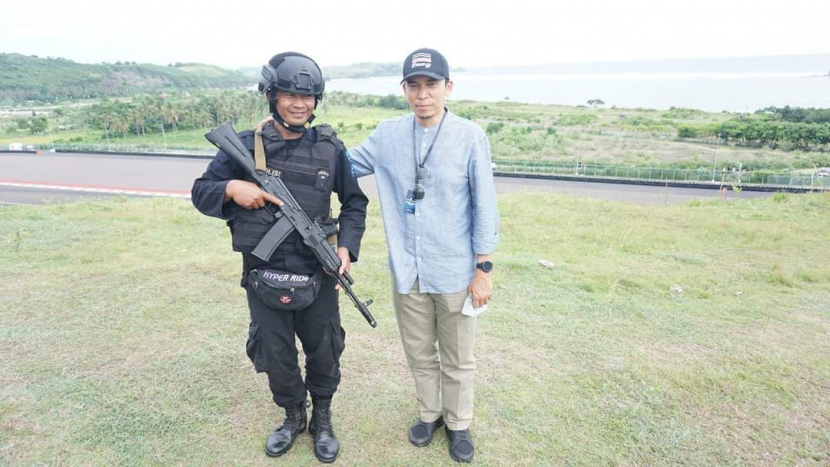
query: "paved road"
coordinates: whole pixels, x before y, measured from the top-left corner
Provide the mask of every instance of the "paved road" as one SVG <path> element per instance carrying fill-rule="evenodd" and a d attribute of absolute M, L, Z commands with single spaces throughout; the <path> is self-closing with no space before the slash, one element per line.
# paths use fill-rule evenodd
<path fill-rule="evenodd" d="M 193 180 L 203 172 L 210 160 L 140 156 L 84 154 L 41 153 L 40 155 L 28 154 L 0 154 L 0 204 L 39 204 L 68 201 L 81 197 L 113 195 L 187 197 Z M 503 193 L 544 191 L 582 197 L 599 198 L 642 204 L 672 204 L 683 203 L 696 199 L 718 197 L 717 190 L 689 188 L 667 188 L 661 187 L 498 177 L 496 181 L 497 192 Z M 376 187 L 373 176 L 361 179 L 361 185 L 369 197 L 376 197 Z M 740 196 L 744 198 L 769 196 L 769 193 L 743 191 Z"/>

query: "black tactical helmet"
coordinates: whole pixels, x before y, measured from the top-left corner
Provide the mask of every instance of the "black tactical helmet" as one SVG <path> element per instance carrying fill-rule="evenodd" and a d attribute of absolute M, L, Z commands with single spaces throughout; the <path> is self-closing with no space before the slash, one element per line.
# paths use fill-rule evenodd
<path fill-rule="evenodd" d="M 322 100 L 325 85 L 322 72 L 316 62 L 306 55 L 294 52 L 286 52 L 275 55 L 263 68 L 258 88 L 260 93 L 264 93 L 270 89 L 280 90 L 299 94 L 315 96 L 315 103 Z"/>

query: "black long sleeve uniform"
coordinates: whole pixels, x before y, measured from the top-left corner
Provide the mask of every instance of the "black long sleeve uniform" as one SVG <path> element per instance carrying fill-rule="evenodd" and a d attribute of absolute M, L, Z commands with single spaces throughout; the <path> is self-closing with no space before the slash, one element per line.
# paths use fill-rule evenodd
<path fill-rule="evenodd" d="M 286 247 L 277 249 L 267 263 L 249 253 L 243 253 L 243 270 L 242 285 L 246 290 L 251 319 L 246 351 L 257 372 L 267 372 L 274 403 L 282 407 L 295 407 L 307 398 L 307 391 L 318 396 L 329 396 L 335 393 L 340 381 L 339 359 L 345 347 L 345 332 L 341 325 L 336 281 L 333 277 L 323 274 L 320 291 L 313 303 L 305 309 L 294 311 L 276 310 L 265 304 L 247 283 L 247 271 L 256 268 L 272 268 L 302 274 L 312 274 L 320 271 L 321 266 L 311 251 L 306 248 L 290 249 L 292 239 L 296 243 L 300 240 L 295 231 L 285 239 Z M 333 191 L 337 193 L 341 205 L 338 245 L 348 248 L 352 261 L 357 261 L 365 223 L 367 199 L 360 188 L 344 148 L 335 154 Z M 232 201 L 224 202 L 225 191 L 228 181 L 236 179 L 245 180 L 244 173 L 221 150 L 200 178 L 195 180 L 192 190 L 192 202 L 203 214 L 231 221 L 244 209 Z M 316 130 L 311 127 L 301 139 L 286 141 L 288 147 L 294 149 L 318 144 Z M 306 358 L 306 377 L 304 381 L 298 366 L 294 335 L 300 338 Z"/>
<path fill-rule="evenodd" d="M 338 155 L 334 177 L 333 191 L 337 193 L 340 204 L 338 246 L 347 247 L 352 263 L 358 260 L 361 241 L 365 228 L 366 207 L 369 201 L 362 191 L 353 172 L 350 161 L 345 155 L 345 151 L 341 150 Z M 199 211 L 206 215 L 226 220 L 232 220 L 241 207 L 232 201 L 224 202 L 225 190 L 228 182 L 235 179 L 244 180 L 244 172 L 230 159 L 223 152 L 219 151 L 202 176 L 194 181 L 192 189 L 192 202 Z M 267 264 L 288 269 L 302 274 L 317 261 L 314 257 L 306 255 L 302 258 L 278 250 Z M 316 138 L 316 128 L 309 128 L 301 139 L 287 141 L 289 145 L 308 146 L 315 144 Z M 248 268 L 259 267 L 265 265 L 261 260 L 248 254 L 243 255 Z"/>

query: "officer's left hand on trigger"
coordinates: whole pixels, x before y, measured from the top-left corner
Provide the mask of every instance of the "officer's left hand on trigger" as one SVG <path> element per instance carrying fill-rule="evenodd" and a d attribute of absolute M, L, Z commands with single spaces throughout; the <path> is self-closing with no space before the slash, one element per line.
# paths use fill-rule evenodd
<path fill-rule="evenodd" d="M 342 275 L 342 274 L 349 271 L 351 263 L 350 256 L 347 248 L 342 246 L 337 248 L 337 255 L 341 261 L 341 265 L 338 272 Z M 335 290 L 340 290 L 341 287 L 339 283 L 335 285 Z"/>

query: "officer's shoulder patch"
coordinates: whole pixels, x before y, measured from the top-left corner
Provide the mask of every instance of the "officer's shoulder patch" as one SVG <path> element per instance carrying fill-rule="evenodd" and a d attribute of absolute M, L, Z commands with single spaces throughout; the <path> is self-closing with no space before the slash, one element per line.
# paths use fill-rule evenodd
<path fill-rule="evenodd" d="M 346 158 L 349 165 L 350 171 L 352 178 L 357 178 L 356 175 L 354 164 L 350 154 L 349 150 L 344 148 L 343 153 L 345 158 Z"/>

